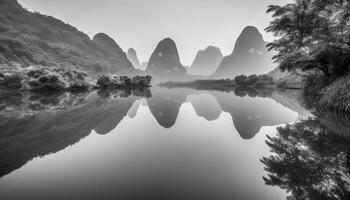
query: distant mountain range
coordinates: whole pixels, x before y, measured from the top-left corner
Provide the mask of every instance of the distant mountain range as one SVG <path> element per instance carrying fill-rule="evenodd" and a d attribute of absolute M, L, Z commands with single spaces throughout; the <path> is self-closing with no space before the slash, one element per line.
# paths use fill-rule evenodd
<path fill-rule="evenodd" d="M 272 60 L 273 52 L 269 52 L 266 47 L 267 43 L 263 39 L 262 35 L 256 27 L 249 26 L 244 29 L 240 35 L 237 40 L 233 51 L 231 55 L 224 57 L 214 74 L 213 73 L 212 78 L 233 78 L 238 75 L 265 74 L 275 68 Z"/>
<path fill-rule="evenodd" d="M 194 75 L 209 76 L 214 73 L 222 60 L 223 56 L 219 48 L 213 46 L 209 46 L 204 50 L 200 50 L 197 54 L 195 59 L 191 67 L 187 72 L 188 72 L 188 74 Z"/>
<path fill-rule="evenodd" d="M 91 40 L 89 36 L 76 29 L 76 28 L 61 21 L 56 18 L 28 11 L 21 6 L 17 0 L 0 0 L 0 64 L 12 64 L 16 63 L 25 66 L 32 65 L 53 66 L 78 69 L 83 70 L 92 74 L 105 73 L 132 74 L 136 72 L 123 51 L 112 38 L 103 33 L 98 34 Z"/>
<path fill-rule="evenodd" d="M 275 69 L 272 58 L 274 52 L 269 52 L 266 47 L 267 43 L 263 39 L 262 34 L 254 26 L 247 26 L 240 35 L 237 40 L 233 51 L 231 55 L 224 57 L 223 56 L 219 48 L 212 46 L 198 52 L 194 61 L 191 67 L 186 67 L 181 64 L 175 42 L 172 39 L 168 38 L 160 42 L 150 58 L 146 72 L 152 75 L 161 81 L 168 81 L 187 80 L 205 77 L 215 79 L 228 78 L 232 79 L 239 75 L 265 74 Z"/>
<path fill-rule="evenodd" d="M 271 59 L 273 54 L 267 51 L 266 47 L 266 43 L 256 27 L 249 26 L 244 29 L 238 38 L 232 54 L 223 58 L 221 51 L 216 47 L 210 46 L 204 50 L 199 51 L 191 67 L 186 68 L 181 64 L 178 51 L 175 42 L 169 38 L 162 40 L 157 46 L 150 58 L 148 63 L 141 64 L 134 49 L 129 49 L 127 54 L 121 49 L 114 39 L 103 33 L 99 33 L 94 36 L 92 40 L 85 34 L 74 27 L 55 18 L 28 11 L 21 6 L 17 0 L 0 0 L 0 64 L 19 64 L 23 66 L 35 65 L 38 66 L 53 66 L 74 69 L 83 70 L 93 75 L 105 73 L 114 73 L 120 75 L 127 75 L 143 73 L 139 69 L 145 70 L 145 73 L 152 75 L 156 81 L 179 81 L 188 80 L 203 77 L 209 77 L 214 79 L 223 78 L 233 78 L 238 75 L 263 74 L 273 70 L 274 66 Z"/>

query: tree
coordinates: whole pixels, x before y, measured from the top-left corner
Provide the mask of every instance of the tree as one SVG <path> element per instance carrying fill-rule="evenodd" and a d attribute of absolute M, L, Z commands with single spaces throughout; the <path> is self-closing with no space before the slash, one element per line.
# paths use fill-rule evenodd
<path fill-rule="evenodd" d="M 247 77 L 246 81 L 247 83 L 245 84 L 250 85 L 254 85 L 258 80 L 258 76 L 254 74 L 255 75 L 251 75 Z"/>
<path fill-rule="evenodd" d="M 346 0 L 298 0 L 284 6 L 270 5 L 266 13 L 273 13 L 274 19 L 266 29 L 266 31 L 271 32 L 278 38 L 272 42 L 268 44 L 269 50 L 275 50 L 278 54 L 273 58 L 281 70 L 293 70 L 300 69 L 303 71 L 316 70 L 320 71 L 326 76 L 330 78 L 336 78 L 345 74 L 350 71 L 350 1 Z"/>
<path fill-rule="evenodd" d="M 272 155 L 264 158 L 260 161 L 265 164 L 265 169 L 269 174 L 264 178 L 266 185 L 277 186 L 287 191 L 291 196 L 289 199 L 328 200 L 335 199 L 349 199 L 350 195 L 350 166 L 349 162 L 350 150 L 350 141 L 348 137 L 344 137 L 340 134 L 335 133 L 317 120 L 306 120 L 295 124 L 278 128 L 278 132 L 276 136 L 272 137 L 268 137 L 267 144 L 271 149 Z"/>
<path fill-rule="evenodd" d="M 243 75 L 238 75 L 240 76 L 236 76 L 234 80 L 235 80 L 236 84 L 240 85 L 241 86 L 246 86 L 246 84 L 247 76 Z"/>

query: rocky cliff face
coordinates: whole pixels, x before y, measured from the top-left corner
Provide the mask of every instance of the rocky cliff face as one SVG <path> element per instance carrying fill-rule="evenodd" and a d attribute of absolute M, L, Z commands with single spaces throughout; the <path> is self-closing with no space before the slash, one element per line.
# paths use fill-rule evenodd
<path fill-rule="evenodd" d="M 213 74 L 213 78 L 234 78 L 234 77 L 242 74 L 246 75 L 257 74 L 264 74 L 274 69 L 274 65 L 272 59 L 273 53 L 268 51 L 266 47 L 267 43 L 263 39 L 257 28 L 251 26 L 247 26 L 240 35 L 236 42 L 234 49 L 231 55 L 225 57 L 222 61 L 215 73 Z"/>
<path fill-rule="evenodd" d="M 127 59 L 125 54 L 115 42 L 111 38 L 104 34 L 97 34 L 94 42 L 88 36 L 74 27 L 63 22 L 53 17 L 47 16 L 37 13 L 33 13 L 24 9 L 16 0 L 0 0 L 0 64 L 10 65 L 17 64 L 22 66 L 37 65 L 48 67 L 53 66 L 57 67 L 83 70 L 94 75 L 98 73 L 107 73 L 109 72 L 123 74 L 133 74 L 135 71 L 130 63 Z"/>
<path fill-rule="evenodd" d="M 155 50 L 152 54 L 147 66 L 146 72 L 153 76 L 156 79 L 160 81 L 174 80 L 178 80 L 186 75 L 186 71 L 182 64 L 181 64 L 177 48 L 175 43 L 171 38 L 167 38 L 159 42 Z"/>
<path fill-rule="evenodd" d="M 191 67 L 188 71 L 189 74 L 196 75 L 208 76 L 214 73 L 219 65 L 223 57 L 223 56 L 219 48 L 213 46 L 209 46 L 204 50 L 202 50 L 198 52 L 194 61 Z"/>
<path fill-rule="evenodd" d="M 139 69 L 141 68 L 141 65 L 136 52 L 133 48 L 130 48 L 127 52 L 127 56 L 130 62 L 133 64 L 134 68 Z"/>

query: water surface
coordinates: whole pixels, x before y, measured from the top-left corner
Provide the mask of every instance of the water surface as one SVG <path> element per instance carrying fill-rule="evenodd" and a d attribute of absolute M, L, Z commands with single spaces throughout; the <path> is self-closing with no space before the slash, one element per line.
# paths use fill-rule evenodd
<path fill-rule="evenodd" d="M 257 92 L 253 94 L 238 95 L 233 92 L 207 91 L 198 91 L 190 89 L 169 89 L 156 87 L 151 90 L 152 97 L 144 97 L 137 95 L 108 95 L 95 93 L 60 99 L 57 103 L 46 104 L 49 109 L 34 111 L 22 105 L 22 112 L 3 112 L 0 127 L 2 131 L 0 135 L 0 199 L 189 199 L 264 199 L 269 200 L 286 199 L 287 192 L 279 187 L 268 186 L 263 178 L 268 176 L 265 165 L 261 160 L 272 155 L 271 148 L 266 144 L 267 136 L 272 137 L 276 135 L 276 127 L 299 121 L 308 117 L 309 112 L 297 103 L 297 91 L 271 91 L 267 94 Z M 59 107 L 64 102 L 69 102 L 80 98 L 80 101 Z"/>

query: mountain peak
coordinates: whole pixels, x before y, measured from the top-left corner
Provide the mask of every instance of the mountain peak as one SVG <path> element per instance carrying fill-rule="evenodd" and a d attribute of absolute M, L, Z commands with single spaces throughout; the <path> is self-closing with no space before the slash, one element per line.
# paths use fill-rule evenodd
<path fill-rule="evenodd" d="M 259 30 L 254 26 L 247 26 L 243 29 L 242 33 L 249 33 L 260 34 Z"/>
<path fill-rule="evenodd" d="M 100 33 L 96 34 L 93 38 L 93 41 L 97 41 L 105 43 L 113 44 L 114 43 L 116 44 L 115 40 L 106 34 L 104 33 Z"/>
<path fill-rule="evenodd" d="M 171 56 L 175 59 L 178 60 L 180 60 L 177 48 L 175 41 L 170 38 L 166 38 L 162 40 L 158 43 L 158 44 L 156 48 L 155 52 L 158 52 L 159 55 L 166 55 Z"/>
<path fill-rule="evenodd" d="M 272 59 L 273 53 L 268 51 L 266 47 L 266 43 L 264 40 L 262 35 L 256 27 L 252 26 L 248 26 L 243 29 L 237 40 L 232 54 L 224 58 L 219 66 L 217 70 L 213 75 L 213 77 L 218 78 L 234 78 L 234 77 L 242 74 L 246 75 L 257 74 L 262 74 L 272 70 L 274 66 Z"/>
<path fill-rule="evenodd" d="M 123 51 L 115 41 L 115 40 L 106 34 L 104 33 L 98 33 L 93 37 L 93 41 L 101 47 L 108 51 L 115 53 L 122 54 L 123 54 Z"/>
<path fill-rule="evenodd" d="M 195 59 L 191 67 L 188 71 L 189 74 L 207 76 L 211 75 L 216 70 L 220 63 L 223 57 L 222 53 L 221 53 L 220 49 L 214 46 L 209 46 L 204 50 L 199 50 L 197 54 Z"/>
<path fill-rule="evenodd" d="M 265 42 L 262 35 L 256 27 L 252 26 L 248 26 L 246 27 L 245 27 L 240 35 L 237 40 L 235 46 L 234 50 L 236 50 L 233 53 L 238 50 L 244 52 L 242 51 L 247 51 L 252 48 L 254 48 L 260 50 L 264 49 L 265 47 Z"/>
<path fill-rule="evenodd" d="M 221 50 L 217 47 L 213 46 L 209 46 L 203 51 L 219 51 Z"/>
<path fill-rule="evenodd" d="M 159 42 L 155 50 L 152 54 L 150 59 L 148 63 L 147 71 L 152 75 L 158 78 L 160 78 L 170 80 L 172 80 L 168 78 L 174 78 L 182 76 L 186 74 L 185 69 L 181 63 L 180 64 L 180 60 L 178 50 L 174 41 L 175 40 L 173 40 L 169 38 L 165 38 Z"/>
<path fill-rule="evenodd" d="M 180 60 L 176 44 L 171 38 L 166 38 L 162 40 L 158 43 L 158 44 L 155 50 L 152 55 L 153 57 L 155 56 L 162 57 L 167 56 L 172 57 L 172 59 L 180 61 L 178 60 Z"/>
<path fill-rule="evenodd" d="M 127 52 L 127 57 L 132 64 L 133 64 L 134 68 L 138 69 L 141 68 L 141 65 L 139 60 L 137 56 L 136 50 L 132 48 L 129 48 Z"/>
<path fill-rule="evenodd" d="M 171 43 L 175 44 L 175 41 L 172 39 L 168 37 L 169 38 L 166 38 L 160 41 L 159 43 Z"/>
<path fill-rule="evenodd" d="M 136 55 L 136 50 L 132 48 L 129 48 L 128 51 L 128 53 L 135 55 Z"/>

